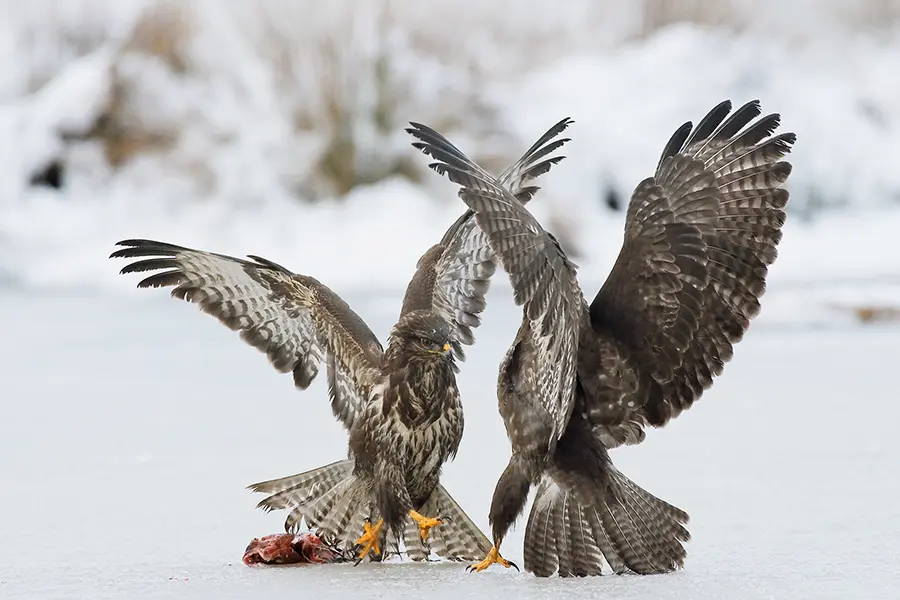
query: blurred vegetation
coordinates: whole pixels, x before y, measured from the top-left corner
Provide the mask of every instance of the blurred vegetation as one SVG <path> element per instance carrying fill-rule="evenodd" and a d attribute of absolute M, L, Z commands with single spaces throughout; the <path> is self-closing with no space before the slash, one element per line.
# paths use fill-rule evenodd
<path fill-rule="evenodd" d="M 415 181 L 423 179 L 424 163 L 410 148 L 401 130 L 409 119 L 423 120 L 456 139 L 478 141 L 476 159 L 499 169 L 518 154 L 519 140 L 508 140 L 494 101 L 485 91 L 489 82 L 502 81 L 576 52 L 606 50 L 675 23 L 690 22 L 741 30 L 757 28 L 798 39 L 813 34 L 822 16 L 860 28 L 887 29 L 900 20 L 900 0 L 795 0 L 788 2 L 749 0 L 571 0 L 563 7 L 550 0 L 479 2 L 396 0 L 234 0 L 217 4 L 198 0 L 71 0 L 66 3 L 43 0 L 31 5 L 22 39 L 42 52 L 22 53 L 34 63 L 27 87 L 38 90 L 63 64 L 117 37 L 123 62 L 115 66 L 111 99 L 86 138 L 101 142 L 110 167 L 117 170 L 143 154 L 170 152 L 184 133 L 178 125 L 147 121 L 135 107 L 147 96 L 143 76 L 124 66 L 124 58 L 139 56 L 159 62 L 176 82 L 215 75 L 198 72 L 196 36 L 232 26 L 237 37 L 229 40 L 264 61 L 275 84 L 271 112 L 283 112 L 297 136 L 317 140 L 310 155 L 297 158 L 308 162 L 292 182 L 297 196 L 311 200 L 344 196 L 355 187 L 398 176 Z M 21 9 L 11 0 L 2 0 L 7 15 Z M 213 22 L 218 17 L 231 19 L 232 25 Z M 802 18 L 814 10 L 818 19 Z"/>

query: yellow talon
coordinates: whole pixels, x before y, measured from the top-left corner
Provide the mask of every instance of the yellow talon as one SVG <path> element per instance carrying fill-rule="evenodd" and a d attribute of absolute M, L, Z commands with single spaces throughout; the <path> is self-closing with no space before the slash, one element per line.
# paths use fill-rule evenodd
<path fill-rule="evenodd" d="M 359 555 L 356 562 L 358 564 L 372 551 L 377 555 L 381 556 L 381 550 L 379 544 L 380 535 L 383 524 L 383 519 L 373 526 L 368 520 L 364 524 L 364 534 L 354 543 L 358 546 L 363 546 L 363 550 Z"/>
<path fill-rule="evenodd" d="M 499 564 L 506 568 L 514 567 L 519 572 L 519 567 L 514 563 L 503 558 L 499 553 L 498 546 L 495 544 L 484 559 L 480 562 L 467 567 L 467 571 L 472 572 L 480 572 L 495 564 Z"/>
<path fill-rule="evenodd" d="M 445 523 L 441 517 L 433 518 L 428 518 L 411 509 L 409 516 L 417 523 L 422 540 L 426 542 L 431 529 L 436 526 Z"/>

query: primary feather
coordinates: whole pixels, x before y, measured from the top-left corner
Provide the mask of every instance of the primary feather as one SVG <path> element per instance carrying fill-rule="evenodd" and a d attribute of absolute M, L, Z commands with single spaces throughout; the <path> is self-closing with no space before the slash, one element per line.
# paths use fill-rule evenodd
<path fill-rule="evenodd" d="M 439 482 L 442 465 L 455 456 L 463 429 L 462 408 L 456 383 L 454 357 L 463 358 L 462 345 L 472 344 L 485 304 L 484 296 L 495 268 L 495 255 L 469 210 L 451 226 L 441 240 L 424 254 L 408 287 L 399 318 L 385 349 L 361 318 L 336 293 L 312 277 L 297 274 L 269 260 L 253 256 L 246 260 L 150 240 L 123 240 L 111 257 L 134 259 L 121 272 L 155 272 L 138 283 L 139 287 L 171 287 L 173 296 L 192 302 L 240 334 L 244 341 L 264 352 L 278 372 L 291 372 L 298 388 L 307 389 L 325 362 L 331 409 L 349 433 L 349 459 L 304 473 L 256 484 L 251 488 L 269 494 L 260 504 L 261 509 L 287 509 L 286 530 L 294 531 L 304 522 L 341 547 L 352 547 L 366 520 L 383 518 L 397 545 L 399 537 L 406 540 L 406 554 L 419 561 L 433 552 L 452 560 L 472 560 L 491 546 L 485 537 Z M 529 183 L 563 157 L 548 156 L 568 140 L 556 139 L 567 124 L 559 124 L 549 131 L 500 177 L 526 201 L 538 189 Z M 410 519 L 423 518 L 417 511 L 431 511 L 448 520 L 423 542 L 418 525 Z"/>
<path fill-rule="evenodd" d="M 772 136 L 781 119 L 777 114 L 760 118 L 759 102 L 751 102 L 734 111 L 729 100 L 714 107 L 695 128 L 690 122 L 679 127 L 665 146 L 655 172 L 636 187 L 627 210 L 623 245 L 609 276 L 590 306 L 585 302 L 565 254 L 510 190 L 434 131 L 413 123 L 409 132 L 420 140 L 413 145 L 437 160 L 432 167 L 461 186 L 460 197 L 469 206 L 511 280 L 517 304 L 523 305 L 522 325 L 501 366 L 498 381 L 500 409 L 512 446 L 512 456 L 496 487 L 489 517 L 496 547 L 524 507 L 530 486 L 539 486 L 526 531 L 525 568 L 540 576 L 600 574 L 603 561 L 616 572 L 652 573 L 670 571 L 684 564 L 687 514 L 643 490 L 616 470 L 606 452 L 612 447 L 642 442 L 647 426 L 662 426 L 696 402 L 722 371 L 759 308 L 769 267 L 775 260 L 789 194 L 782 187 L 792 168 L 782 160 L 796 140 L 793 132 Z"/>

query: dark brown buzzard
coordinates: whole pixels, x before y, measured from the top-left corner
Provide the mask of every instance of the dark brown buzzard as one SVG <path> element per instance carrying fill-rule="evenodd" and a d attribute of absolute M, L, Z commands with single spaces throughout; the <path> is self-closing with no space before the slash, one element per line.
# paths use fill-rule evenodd
<path fill-rule="evenodd" d="M 424 254 L 406 291 L 401 313 L 385 350 L 367 325 L 338 295 L 317 280 L 253 255 L 245 260 L 148 240 L 123 240 L 111 257 L 141 259 L 122 268 L 122 273 L 160 271 L 139 282 L 138 287 L 174 287 L 171 295 L 194 303 L 240 334 L 244 341 L 264 352 L 278 372 L 291 372 L 297 388 L 307 389 L 325 362 L 332 410 L 349 433 L 348 459 L 300 474 L 255 484 L 250 489 L 271 494 L 258 505 L 266 510 L 289 509 L 285 530 L 295 532 L 302 520 L 340 548 L 358 547 L 360 558 L 380 556 L 389 531 L 395 535 L 389 542 L 398 546 L 402 535 L 409 557 L 422 561 L 432 552 L 452 560 L 476 560 L 490 549 L 490 542 L 439 483 L 442 465 L 455 456 L 463 431 L 463 414 L 455 378 L 455 358 L 463 360 L 462 345 L 474 343 L 472 329 L 477 327 L 496 260 L 487 240 L 468 210 L 449 228 L 442 240 Z M 549 155 L 569 139 L 556 139 L 569 123 L 565 120 L 552 128 L 498 179 L 522 202 L 527 202 L 538 188 L 527 184 L 563 158 Z M 449 524 L 430 531 L 446 520 Z"/>
<path fill-rule="evenodd" d="M 776 113 L 757 120 L 761 106 L 754 100 L 733 113 L 727 100 L 711 110 L 694 129 L 688 121 L 667 142 L 654 176 L 642 181 L 634 191 L 626 215 L 624 243 L 610 275 L 591 304 L 587 304 L 577 283 L 576 270 L 556 241 L 508 190 L 432 129 L 413 123 L 409 132 L 421 141 L 413 145 L 439 161 L 431 166 L 462 186 L 460 196 L 471 209 L 512 282 L 516 303 L 523 306 L 522 326 L 500 367 L 498 383 L 499 408 L 512 444 L 512 457 L 497 483 L 490 511 L 494 547 L 473 570 L 480 571 L 495 563 L 510 566 L 498 553 L 506 532 L 523 510 L 531 486 L 538 485 L 525 536 L 525 569 L 539 576 L 599 575 L 603 558 L 614 572 L 661 573 L 684 565 L 688 515 L 637 486 L 614 467 L 607 451 L 619 445 L 641 443 L 647 426 L 661 427 L 692 405 L 720 373 L 759 310 L 768 268 L 775 260 L 789 194 L 783 188 L 792 166 L 782 160 L 796 140 L 793 132 L 772 136 L 781 119 Z"/>

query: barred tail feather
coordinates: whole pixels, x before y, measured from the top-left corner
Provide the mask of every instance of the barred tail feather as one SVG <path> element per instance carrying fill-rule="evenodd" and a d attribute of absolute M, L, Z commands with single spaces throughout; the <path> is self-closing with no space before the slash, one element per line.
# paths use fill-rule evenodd
<path fill-rule="evenodd" d="M 353 462 L 349 460 L 342 460 L 308 471 L 294 475 L 253 484 L 247 487 L 252 491 L 272 494 L 258 503 L 257 508 L 267 511 L 287 508 L 307 503 L 312 498 L 333 487 L 339 482 L 352 474 Z"/>
<path fill-rule="evenodd" d="M 558 572 L 561 577 L 600 575 L 604 561 L 615 574 L 629 571 L 640 574 L 666 573 L 682 567 L 686 554 L 683 544 L 691 538 L 684 526 L 689 518 L 686 513 L 645 491 L 611 466 L 603 489 L 594 490 L 566 489 L 550 476 L 545 476 L 538 488 L 525 533 L 524 569 L 542 578 Z"/>
<path fill-rule="evenodd" d="M 271 494 L 258 503 L 258 508 L 268 511 L 279 509 L 291 510 L 285 521 L 285 531 L 296 534 L 303 522 L 336 547 L 349 551 L 363 531 L 363 523 L 368 517 L 374 521 L 380 519 L 370 485 L 353 474 L 353 460 L 344 460 L 302 473 L 249 486 L 250 490 Z M 418 561 L 427 559 L 433 551 L 438 557 L 454 561 L 478 561 L 491 549 L 491 543 L 446 490 L 440 484 L 419 512 L 429 516 L 439 515 L 447 519 L 444 524 L 431 530 L 428 542 L 422 542 L 415 522 L 410 518 L 403 531 L 403 538 L 409 558 Z M 381 545 L 390 555 L 399 552 L 399 540 L 388 540 L 389 532 L 385 529 L 382 533 Z"/>
<path fill-rule="evenodd" d="M 247 488 L 257 492 L 271 493 L 256 506 L 267 511 L 282 509 L 291 510 L 285 521 L 285 530 L 290 533 L 296 533 L 304 523 L 332 544 L 348 551 L 362 532 L 365 519 L 370 518 L 374 520 L 378 518 L 371 491 L 368 485 L 353 475 L 354 464 L 352 460 L 343 460 L 299 474 L 254 484 Z M 384 532 L 381 546 L 386 548 Z"/>
<path fill-rule="evenodd" d="M 415 523 L 411 521 L 404 530 L 404 540 L 407 556 L 413 560 L 420 561 L 428 559 L 432 552 L 441 558 L 452 561 L 479 561 L 490 551 L 492 544 L 484 534 L 446 490 L 443 485 L 438 485 L 427 502 L 419 511 L 424 515 L 433 516 L 439 515 L 445 519 L 444 524 L 431 530 L 428 540 L 422 541 Z"/>

